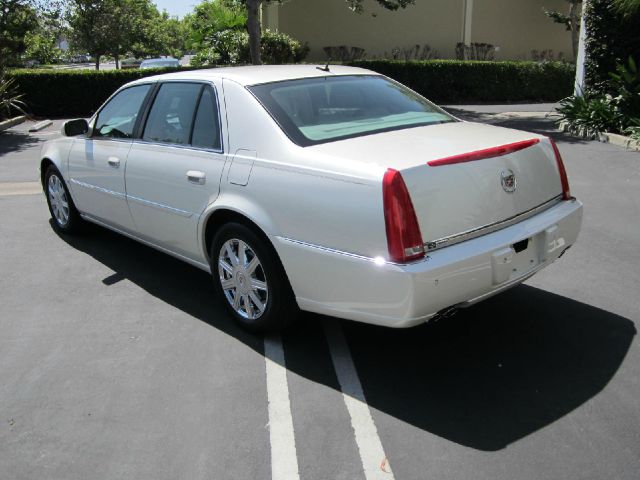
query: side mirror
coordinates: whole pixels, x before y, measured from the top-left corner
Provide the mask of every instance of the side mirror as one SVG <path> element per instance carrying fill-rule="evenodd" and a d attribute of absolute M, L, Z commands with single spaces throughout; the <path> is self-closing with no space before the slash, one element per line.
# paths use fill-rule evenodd
<path fill-rule="evenodd" d="M 64 123 L 62 130 L 63 135 L 71 137 L 85 134 L 89 131 L 89 127 L 88 122 L 84 119 L 76 119 L 74 120 L 70 120 Z"/>

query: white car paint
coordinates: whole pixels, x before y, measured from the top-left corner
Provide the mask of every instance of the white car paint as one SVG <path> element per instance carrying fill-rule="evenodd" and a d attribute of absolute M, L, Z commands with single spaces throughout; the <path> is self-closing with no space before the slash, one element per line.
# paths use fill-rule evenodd
<path fill-rule="evenodd" d="M 293 143 L 246 87 L 253 84 L 328 75 L 373 75 L 370 71 L 348 67 L 331 67 L 331 74 L 307 65 L 223 68 L 175 73 L 141 79 L 128 85 L 178 81 L 204 82 L 216 88 L 222 123 L 223 151 L 151 143 L 138 140 L 95 140 L 88 137 L 63 138 L 46 143 L 41 156 L 55 163 L 69 186 L 75 205 L 84 217 L 210 271 L 205 231 L 213 213 L 228 209 L 247 218 L 269 238 L 283 265 L 301 309 L 390 327 L 408 327 L 425 321 L 452 306 L 465 306 L 512 287 L 556 260 L 576 239 L 581 226 L 582 204 L 576 199 L 561 200 L 562 187 L 552 147 L 547 138 L 525 132 L 465 122 L 435 125 L 381 133 L 305 147 Z M 401 264 L 389 260 L 381 183 L 388 168 L 400 170 L 406 182 L 425 242 L 442 241 L 420 261 Z M 435 167 L 425 165 L 431 160 L 534 138 L 540 142 L 528 149 L 485 160 Z M 507 168 L 515 173 L 520 190 L 508 195 L 500 185 L 500 174 Z M 512 245 L 528 238 L 526 251 L 517 254 Z"/>

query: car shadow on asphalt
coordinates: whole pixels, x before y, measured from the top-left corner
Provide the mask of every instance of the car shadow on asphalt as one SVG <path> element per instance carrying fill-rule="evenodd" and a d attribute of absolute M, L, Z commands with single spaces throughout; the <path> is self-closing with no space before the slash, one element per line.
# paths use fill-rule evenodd
<path fill-rule="evenodd" d="M 453 442 L 482 451 L 496 451 L 543 428 L 573 411 L 603 390 L 622 364 L 636 332 L 632 321 L 601 309 L 527 285 L 522 285 L 461 312 L 451 318 L 409 329 L 397 330 L 332 319 L 307 313 L 283 334 L 287 369 L 311 381 L 339 390 L 323 329 L 323 322 L 341 322 L 368 402 L 372 408 Z M 185 263 L 102 228 L 88 225 L 86 234 L 77 237 L 59 236 L 69 245 L 89 255 L 115 272 L 101 281 L 108 286 L 125 278 L 157 298 L 224 332 L 263 354 L 263 339 L 242 330 L 226 316 L 222 303 L 214 296 L 210 275 Z"/>

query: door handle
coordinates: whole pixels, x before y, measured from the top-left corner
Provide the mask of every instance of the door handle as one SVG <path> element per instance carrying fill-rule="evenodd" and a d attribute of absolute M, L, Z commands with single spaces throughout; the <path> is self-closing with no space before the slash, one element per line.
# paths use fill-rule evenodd
<path fill-rule="evenodd" d="M 119 168 L 120 164 L 120 159 L 116 157 L 109 157 L 107 161 L 110 166 L 114 168 Z"/>
<path fill-rule="evenodd" d="M 188 171 L 186 175 L 189 182 L 202 185 L 203 184 L 205 184 L 206 180 L 206 175 L 204 172 L 200 171 Z"/>

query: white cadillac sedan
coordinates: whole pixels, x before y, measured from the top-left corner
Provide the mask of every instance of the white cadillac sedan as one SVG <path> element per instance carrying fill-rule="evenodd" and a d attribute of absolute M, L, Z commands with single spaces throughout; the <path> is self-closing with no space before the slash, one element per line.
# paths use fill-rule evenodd
<path fill-rule="evenodd" d="M 515 286 L 557 259 L 575 242 L 581 225 L 582 204 L 571 195 L 561 155 L 551 139 L 531 133 L 460 121 L 401 84 L 368 70 L 338 66 L 326 69 L 305 65 L 222 68 L 169 74 L 139 79 L 120 88 L 88 122 L 81 119 L 65 123 L 64 137 L 44 144 L 41 157 L 41 179 L 56 230 L 71 234 L 85 221 L 95 222 L 212 273 L 215 289 L 230 313 L 242 326 L 255 331 L 281 328 L 302 310 L 392 327 L 409 327 L 459 309 Z"/>

